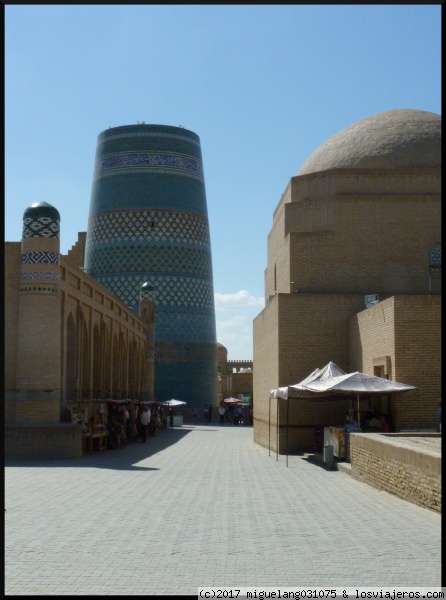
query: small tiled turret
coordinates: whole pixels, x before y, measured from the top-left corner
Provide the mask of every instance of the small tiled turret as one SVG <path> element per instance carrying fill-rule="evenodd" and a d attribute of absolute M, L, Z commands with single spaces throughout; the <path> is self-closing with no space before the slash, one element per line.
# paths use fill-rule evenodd
<path fill-rule="evenodd" d="M 54 207 L 44 201 L 33 204 L 26 209 L 23 219 L 19 300 L 18 348 L 15 423 L 58 423 L 60 419 L 61 360 L 61 328 L 59 290 L 60 268 L 60 214 Z"/>

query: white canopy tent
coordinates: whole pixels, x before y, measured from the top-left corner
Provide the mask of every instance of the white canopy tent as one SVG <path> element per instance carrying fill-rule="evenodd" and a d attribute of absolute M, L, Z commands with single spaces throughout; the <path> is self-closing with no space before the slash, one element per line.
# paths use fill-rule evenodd
<path fill-rule="evenodd" d="M 185 405 L 187 404 L 187 402 L 179 400 L 173 399 L 171 399 L 162 403 L 164 406 L 168 406 L 172 407 L 176 406 Z"/>
<path fill-rule="evenodd" d="M 417 389 L 416 387 L 356 371 L 352 373 L 327 378 L 323 380 L 307 382 L 304 387 L 306 390 L 317 393 L 325 394 L 329 392 L 333 394 L 356 394 L 358 402 L 358 424 L 360 427 L 359 412 L 359 398 L 361 394 L 365 396 L 398 393 L 410 391 Z"/>
<path fill-rule="evenodd" d="M 366 396 L 401 393 L 418 389 L 413 386 L 359 372 L 346 373 L 333 362 L 329 362 L 324 368 L 315 370 L 306 378 L 297 384 L 279 388 L 270 391 L 270 412 L 272 398 L 288 400 L 293 399 L 308 399 L 313 401 L 335 399 L 345 395 L 356 395 L 358 404 L 358 423 L 360 427 L 359 414 L 359 396 Z M 289 401 L 287 407 L 287 439 L 288 437 Z M 278 401 L 277 403 L 277 428 L 278 426 Z M 288 449 L 287 451 L 287 466 L 288 464 Z"/>
<path fill-rule="evenodd" d="M 379 394 L 399 393 L 417 389 L 417 387 L 370 375 L 356 371 L 356 372 L 335 376 L 331 376 L 324 379 L 310 381 L 303 384 L 304 388 L 309 391 L 316 392 L 338 391 L 344 393 L 348 393 Z"/>
<path fill-rule="evenodd" d="M 281 398 L 287 400 L 290 398 L 313 398 L 314 394 L 305 388 L 306 385 L 317 381 L 324 381 L 327 379 L 342 375 L 346 373 L 331 360 L 325 367 L 316 369 L 302 381 L 296 384 L 277 388 L 270 391 L 270 398 Z"/>
<path fill-rule="evenodd" d="M 303 399 L 318 400 L 333 396 L 332 392 L 324 393 L 316 393 L 305 388 L 307 384 L 318 381 L 322 382 L 329 378 L 345 375 L 345 371 L 331 361 L 322 368 L 317 368 L 309 375 L 299 383 L 270 390 L 269 405 L 269 452 L 270 454 L 271 436 L 271 399 L 282 399 L 286 400 L 299 398 Z M 288 447 L 288 431 L 289 403 L 287 403 L 287 449 Z M 278 438 L 278 421 L 279 403 L 277 400 L 277 415 L 276 420 L 277 436 Z M 278 460 L 278 447 L 276 453 L 276 460 Z M 287 466 L 288 464 L 288 450 L 287 452 Z"/>

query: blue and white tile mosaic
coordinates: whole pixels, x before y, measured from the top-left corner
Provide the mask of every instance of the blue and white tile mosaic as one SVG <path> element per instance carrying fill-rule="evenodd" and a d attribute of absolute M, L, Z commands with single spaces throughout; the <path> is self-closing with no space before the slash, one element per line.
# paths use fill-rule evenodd
<path fill-rule="evenodd" d="M 45 264 L 60 265 L 60 254 L 56 252 L 32 251 L 28 251 L 21 254 L 21 264 Z"/>
<path fill-rule="evenodd" d="M 55 280 L 59 280 L 60 278 L 60 273 L 58 272 L 33 272 L 28 271 L 20 273 L 20 277 L 22 279 L 40 279 Z"/>
<path fill-rule="evenodd" d="M 50 217 L 41 216 L 36 218 L 30 217 L 26 217 L 23 221 L 23 232 L 22 234 L 23 238 L 41 237 L 50 238 L 55 238 L 59 239 L 60 231 L 60 221 L 54 219 Z"/>
<path fill-rule="evenodd" d="M 105 213 L 101 213 L 90 217 L 88 225 L 87 248 L 89 244 L 102 243 L 111 243 L 115 244 L 122 241 L 174 241 L 180 243 L 192 243 L 199 246 L 210 246 L 210 240 L 208 218 L 192 213 L 164 210 L 122 210 Z"/>
<path fill-rule="evenodd" d="M 94 177 L 98 176 L 105 172 L 129 167 L 147 169 L 160 168 L 192 173 L 203 180 L 203 169 L 201 161 L 192 157 L 179 154 L 156 152 L 158 153 L 136 153 L 116 154 L 109 156 L 102 157 L 95 162 Z"/>
<path fill-rule="evenodd" d="M 155 287 L 156 301 L 156 306 L 186 306 L 214 310 L 214 301 L 212 280 L 200 279 L 183 276 L 156 275 L 147 273 L 142 275 L 134 276 L 127 273 L 121 276 L 105 275 L 96 275 L 95 279 L 115 294 L 128 306 L 132 306 L 136 308 L 139 291 L 141 284 L 148 280 Z"/>

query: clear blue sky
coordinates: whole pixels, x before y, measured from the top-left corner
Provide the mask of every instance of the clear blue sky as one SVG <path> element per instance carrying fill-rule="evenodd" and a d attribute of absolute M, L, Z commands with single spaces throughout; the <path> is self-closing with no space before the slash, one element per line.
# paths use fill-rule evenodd
<path fill-rule="evenodd" d="M 5 6 L 5 173 L 5 241 L 20 241 L 23 211 L 34 201 L 47 201 L 61 213 L 61 250 L 65 255 L 87 226 L 97 135 L 106 128 L 144 121 L 149 124 L 180 125 L 195 132 L 201 139 L 212 248 L 218 341 L 227 347 L 229 359 L 252 359 L 252 319 L 263 309 L 267 243 L 273 212 L 288 183 L 311 153 L 330 137 L 359 120 L 388 109 L 409 108 L 441 113 L 441 5 L 366 6 L 240 5 L 109 5 Z"/>

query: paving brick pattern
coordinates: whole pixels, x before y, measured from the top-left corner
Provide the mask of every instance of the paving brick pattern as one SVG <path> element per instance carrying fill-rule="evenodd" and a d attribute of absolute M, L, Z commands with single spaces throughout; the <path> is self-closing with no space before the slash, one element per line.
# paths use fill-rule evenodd
<path fill-rule="evenodd" d="M 197 425 L 168 430 L 144 444 L 131 444 L 124 450 L 109 451 L 64 461 L 7 462 L 5 480 L 5 591 L 7 595 L 197 595 L 197 586 L 287 586 L 374 587 L 381 586 L 440 586 L 441 516 L 352 479 L 347 473 L 326 470 L 323 466 L 309 462 L 302 456 L 290 456 L 288 469 L 285 459 L 252 442 L 252 427 Z"/>

